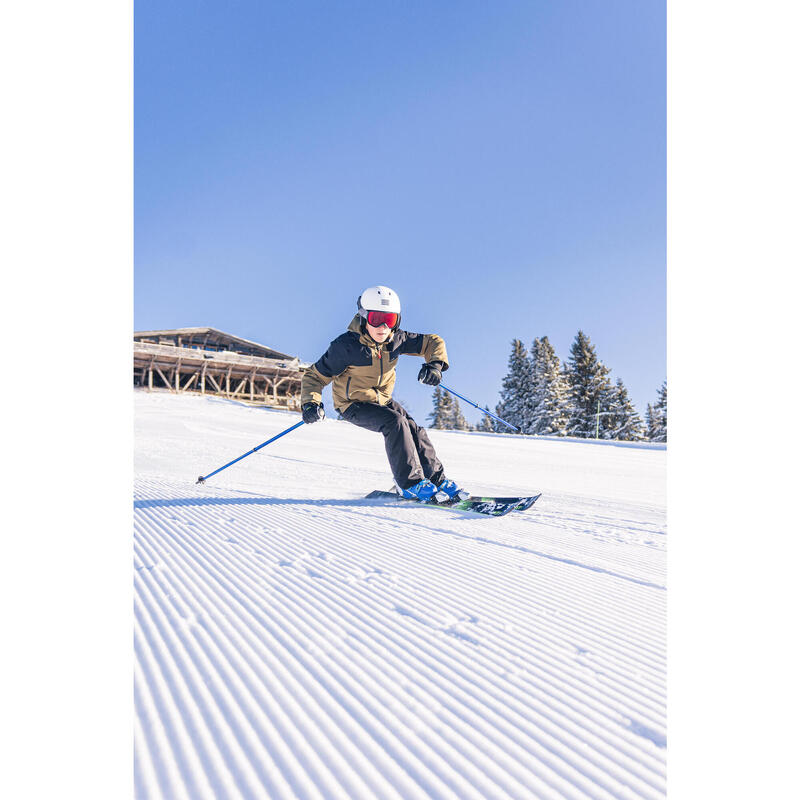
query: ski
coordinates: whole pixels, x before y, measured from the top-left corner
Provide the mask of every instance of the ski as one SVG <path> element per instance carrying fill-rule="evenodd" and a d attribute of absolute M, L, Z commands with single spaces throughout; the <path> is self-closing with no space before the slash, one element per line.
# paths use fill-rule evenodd
<path fill-rule="evenodd" d="M 506 497 L 500 498 L 476 496 L 471 496 L 464 500 L 454 500 L 440 504 L 434 500 L 426 501 L 400 497 L 396 492 L 376 490 L 369 493 L 365 499 L 379 499 L 392 500 L 402 503 L 415 503 L 429 507 L 472 512 L 490 516 L 503 516 L 513 511 L 523 511 L 531 507 L 542 494 L 526 497 Z"/>
<path fill-rule="evenodd" d="M 515 503 L 513 511 L 524 511 L 530 508 L 542 495 L 540 493 L 535 495 L 526 497 L 504 497 L 488 498 L 500 503 Z M 471 496 L 467 499 L 471 500 L 488 499 Z"/>

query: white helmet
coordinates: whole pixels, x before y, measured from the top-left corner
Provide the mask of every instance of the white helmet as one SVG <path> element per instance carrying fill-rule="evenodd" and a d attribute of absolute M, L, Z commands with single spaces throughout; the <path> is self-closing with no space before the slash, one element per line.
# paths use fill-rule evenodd
<path fill-rule="evenodd" d="M 380 285 L 367 288 L 362 293 L 358 299 L 357 303 L 358 307 L 358 314 L 365 319 L 370 311 L 375 311 L 392 312 L 398 315 L 397 321 L 395 327 L 399 325 L 401 310 L 401 306 L 399 298 L 393 290 L 385 286 Z"/>

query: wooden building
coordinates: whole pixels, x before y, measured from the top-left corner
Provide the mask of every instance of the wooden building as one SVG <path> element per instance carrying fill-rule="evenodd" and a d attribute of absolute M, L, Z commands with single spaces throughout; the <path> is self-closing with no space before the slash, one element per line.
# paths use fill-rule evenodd
<path fill-rule="evenodd" d="M 134 337 L 134 385 L 138 387 L 221 396 L 253 404 L 299 410 L 301 372 L 309 365 L 301 365 L 298 358 L 212 328 L 205 327 L 135 332 Z"/>

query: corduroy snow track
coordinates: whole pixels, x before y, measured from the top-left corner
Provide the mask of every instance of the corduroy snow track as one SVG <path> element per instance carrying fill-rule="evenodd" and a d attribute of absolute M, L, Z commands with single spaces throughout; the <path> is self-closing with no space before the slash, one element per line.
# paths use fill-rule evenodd
<path fill-rule="evenodd" d="M 661 798 L 665 796 L 666 700 L 665 450 L 658 448 L 604 446 L 524 437 L 431 431 L 448 474 L 473 492 L 508 496 L 544 492 L 533 509 L 496 518 L 481 518 L 405 504 L 382 505 L 362 499 L 369 490 L 386 486 L 388 477 L 381 437 L 332 419 L 298 430 L 198 487 L 196 476 L 297 421 L 297 415 L 208 398 L 136 392 L 135 583 L 135 785 L 137 798 L 569 798 Z"/>

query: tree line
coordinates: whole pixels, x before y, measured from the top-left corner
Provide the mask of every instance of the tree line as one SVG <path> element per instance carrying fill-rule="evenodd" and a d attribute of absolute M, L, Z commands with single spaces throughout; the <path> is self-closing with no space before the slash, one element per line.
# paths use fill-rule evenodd
<path fill-rule="evenodd" d="M 502 382 L 500 400 L 493 413 L 517 427 L 522 434 L 639 441 L 667 442 L 667 386 L 665 381 L 660 388 L 655 402 L 647 405 L 646 419 L 642 420 L 629 398 L 627 390 L 620 378 L 612 382 L 609 369 L 600 361 L 588 336 L 579 330 L 572 344 L 568 361 L 561 363 L 547 336 L 535 339 L 529 352 L 519 338 L 513 341 L 508 363 L 508 371 Z M 463 430 L 478 430 L 505 433 L 515 432 L 486 414 L 477 426 L 470 426 L 460 409 L 457 398 L 437 386 L 433 398 L 433 412 L 428 416 L 432 428 Z"/>

